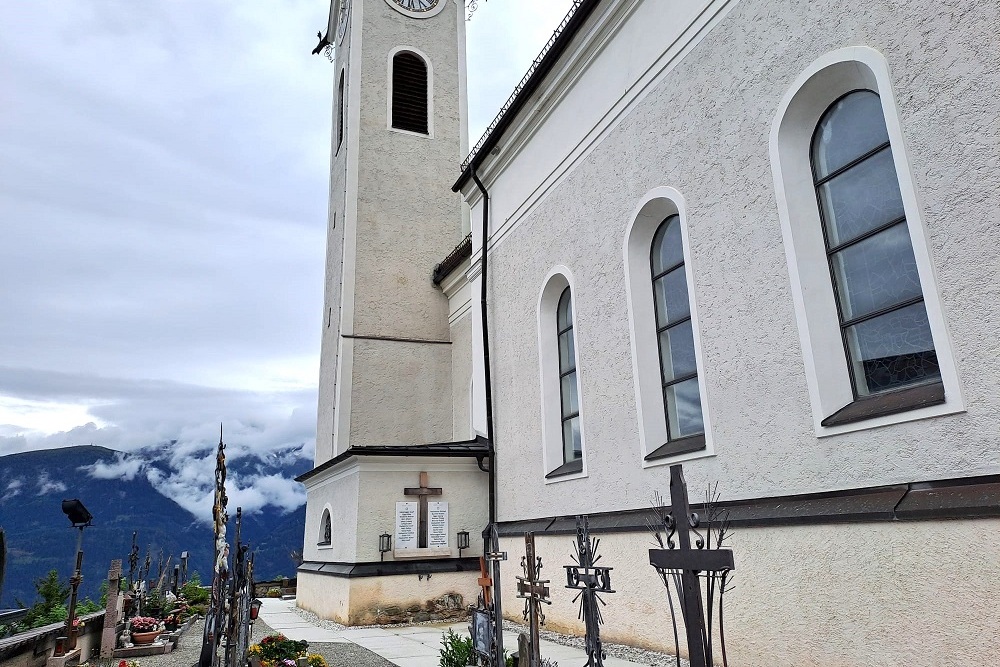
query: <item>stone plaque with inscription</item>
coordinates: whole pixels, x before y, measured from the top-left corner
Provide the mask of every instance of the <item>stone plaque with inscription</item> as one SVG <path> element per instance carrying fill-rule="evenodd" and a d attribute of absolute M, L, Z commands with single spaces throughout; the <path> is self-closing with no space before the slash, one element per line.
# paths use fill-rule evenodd
<path fill-rule="evenodd" d="M 449 536 L 448 502 L 440 501 L 428 503 L 428 547 L 433 548 L 440 548 L 444 549 L 448 548 Z"/>
<path fill-rule="evenodd" d="M 418 536 L 418 502 L 403 501 L 405 502 L 396 502 L 395 550 L 417 549 L 419 545 Z"/>

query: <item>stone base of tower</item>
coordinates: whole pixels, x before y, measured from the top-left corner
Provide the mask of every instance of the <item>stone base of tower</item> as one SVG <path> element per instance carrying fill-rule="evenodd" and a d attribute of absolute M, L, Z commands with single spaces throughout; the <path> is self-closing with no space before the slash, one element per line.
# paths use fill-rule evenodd
<path fill-rule="evenodd" d="M 467 607 L 475 602 L 480 589 L 477 584 L 478 564 L 475 571 L 434 573 L 429 575 L 412 574 L 349 578 L 302 570 L 298 571 L 297 594 L 297 605 L 323 618 L 349 626 L 463 619 L 467 617 Z"/>

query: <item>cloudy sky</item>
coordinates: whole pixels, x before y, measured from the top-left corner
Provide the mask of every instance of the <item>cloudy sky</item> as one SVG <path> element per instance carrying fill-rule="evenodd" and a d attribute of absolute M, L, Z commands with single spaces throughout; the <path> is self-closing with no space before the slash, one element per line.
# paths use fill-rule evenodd
<path fill-rule="evenodd" d="M 41 448 L 93 443 L 131 453 L 131 458 L 99 474 L 136 474 L 138 459 L 165 457 L 156 446 L 177 440 L 169 459 L 176 475 L 154 481 L 169 495 L 180 496 L 211 482 L 199 458 L 210 454 L 222 421 L 233 456 L 261 456 L 295 450 L 311 460 L 315 425 L 333 70 L 326 58 L 309 55 L 328 13 L 329 0 L 173 0 L 169 2 L 33 0 L 0 5 L 0 242 L 0 455 Z M 572 0 L 482 0 L 468 25 L 470 133 L 474 143 L 568 9 Z M 244 483 L 275 484 L 263 478 Z"/>

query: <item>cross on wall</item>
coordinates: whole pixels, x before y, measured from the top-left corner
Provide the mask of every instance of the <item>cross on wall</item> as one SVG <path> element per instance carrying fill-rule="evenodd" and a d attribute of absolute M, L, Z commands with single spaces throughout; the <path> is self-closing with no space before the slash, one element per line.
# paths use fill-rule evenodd
<path fill-rule="evenodd" d="M 428 546 L 428 496 L 442 496 L 443 489 L 439 487 L 435 488 L 429 487 L 428 472 L 419 472 L 419 487 L 410 487 L 404 488 L 404 495 L 409 496 L 416 496 L 418 499 L 418 547 L 425 548 Z"/>

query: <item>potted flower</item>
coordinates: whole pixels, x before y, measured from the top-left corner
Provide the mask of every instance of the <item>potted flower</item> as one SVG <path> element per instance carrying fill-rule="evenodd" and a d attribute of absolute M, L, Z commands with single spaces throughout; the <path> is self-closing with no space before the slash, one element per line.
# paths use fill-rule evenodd
<path fill-rule="evenodd" d="M 133 644 L 150 644 L 160 635 L 160 623 L 157 619 L 150 617 L 137 616 L 132 619 L 130 629 Z"/>
<path fill-rule="evenodd" d="M 164 625 L 166 630 L 172 632 L 177 630 L 179 622 L 178 614 L 172 611 L 164 620 Z"/>

